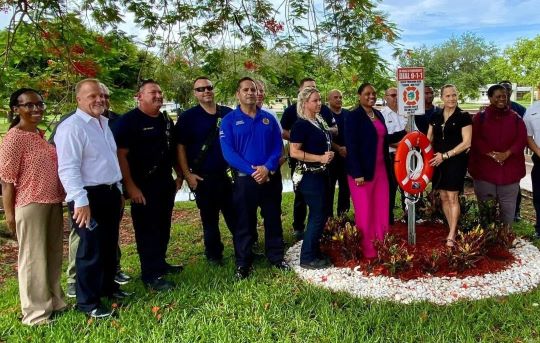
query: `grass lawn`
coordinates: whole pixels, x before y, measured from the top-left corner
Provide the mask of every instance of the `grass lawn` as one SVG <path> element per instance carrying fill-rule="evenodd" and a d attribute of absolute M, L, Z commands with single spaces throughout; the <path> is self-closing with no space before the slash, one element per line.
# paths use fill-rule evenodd
<path fill-rule="evenodd" d="M 183 273 L 171 279 L 179 285 L 173 292 L 160 294 L 147 292 L 137 278 L 124 288 L 135 293 L 130 299 L 117 308 L 117 318 L 94 321 L 88 320 L 84 314 L 71 310 L 59 316 L 52 326 L 30 328 L 19 323 L 20 309 L 16 279 L 12 278 L 0 287 L 0 342 L 247 342 L 478 342 L 540 342 L 540 290 L 524 294 L 472 302 L 464 301 L 448 306 L 438 306 L 425 303 L 406 305 L 355 298 L 343 293 L 335 293 L 312 286 L 298 279 L 293 272 L 282 272 L 270 267 L 265 260 L 256 264 L 253 276 L 246 280 L 236 281 L 233 277 L 234 261 L 230 234 L 223 228 L 226 263 L 223 267 L 210 266 L 204 260 L 201 229 L 194 202 L 177 204 L 179 209 L 190 213 L 189 220 L 174 225 L 169 250 L 170 262 L 183 263 L 186 267 Z M 125 271 L 135 277 L 139 274 L 138 257 L 134 245 L 123 246 L 122 264 Z M 292 194 L 288 192 L 283 199 L 284 229 L 288 246 L 292 241 L 291 232 Z M 534 230 L 528 222 L 521 222 L 515 226 L 519 234 L 530 236 Z"/>

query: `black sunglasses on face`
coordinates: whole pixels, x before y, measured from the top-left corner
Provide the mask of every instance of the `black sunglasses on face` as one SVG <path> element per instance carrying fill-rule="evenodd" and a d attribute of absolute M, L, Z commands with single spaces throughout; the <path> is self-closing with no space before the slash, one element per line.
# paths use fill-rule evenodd
<path fill-rule="evenodd" d="M 205 90 L 207 91 L 211 91 L 215 88 L 211 85 L 203 87 L 198 87 L 194 88 L 195 91 L 200 92 L 204 92 Z"/>

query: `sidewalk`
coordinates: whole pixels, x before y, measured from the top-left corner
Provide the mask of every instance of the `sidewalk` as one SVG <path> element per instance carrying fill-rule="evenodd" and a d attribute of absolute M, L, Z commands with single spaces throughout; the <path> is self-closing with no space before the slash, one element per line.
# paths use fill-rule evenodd
<path fill-rule="evenodd" d="M 533 165 L 530 156 L 526 155 L 525 157 L 526 169 L 526 175 L 520 182 L 520 186 L 522 190 L 525 190 L 532 193 L 532 186 L 531 175 L 530 175 Z"/>

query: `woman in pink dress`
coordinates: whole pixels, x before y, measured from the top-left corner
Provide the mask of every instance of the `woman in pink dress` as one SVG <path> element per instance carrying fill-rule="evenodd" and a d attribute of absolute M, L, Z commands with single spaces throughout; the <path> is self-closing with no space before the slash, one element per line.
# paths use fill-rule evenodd
<path fill-rule="evenodd" d="M 353 204 L 355 211 L 355 224 L 362 234 L 362 250 L 365 257 L 371 259 L 377 257 L 377 252 L 374 246 L 373 241 L 382 240 L 389 229 L 389 178 L 390 159 L 388 151 L 387 131 L 382 114 L 373 107 L 376 101 L 376 92 L 372 84 L 366 83 L 360 86 L 358 90 L 359 102 L 358 108 L 347 115 L 345 119 L 345 139 L 347 152 L 346 163 L 349 185 Z"/>

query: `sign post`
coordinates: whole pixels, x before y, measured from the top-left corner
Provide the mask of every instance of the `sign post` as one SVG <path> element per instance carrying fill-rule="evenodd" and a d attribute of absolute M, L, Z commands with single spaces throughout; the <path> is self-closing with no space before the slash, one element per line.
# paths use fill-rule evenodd
<path fill-rule="evenodd" d="M 425 115 L 424 90 L 424 67 L 409 67 L 407 68 L 398 68 L 397 72 L 398 88 L 398 114 L 407 117 L 408 127 L 408 132 L 415 131 L 414 115 Z M 412 245 L 416 245 L 415 220 L 415 202 L 408 193 L 404 192 L 406 198 L 405 202 L 407 206 L 408 230 L 408 243 Z M 413 157 L 411 160 L 413 171 L 416 166 L 417 161 Z"/>

